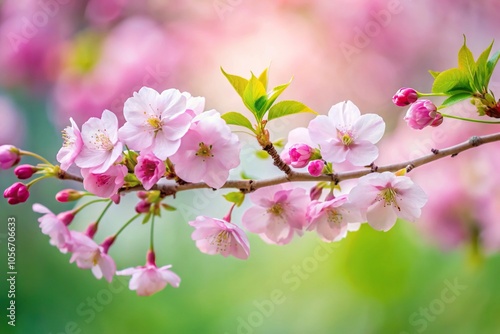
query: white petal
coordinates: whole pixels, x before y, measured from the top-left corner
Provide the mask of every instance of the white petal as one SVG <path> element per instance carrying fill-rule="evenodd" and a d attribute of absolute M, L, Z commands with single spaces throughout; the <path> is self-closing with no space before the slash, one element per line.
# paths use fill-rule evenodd
<path fill-rule="evenodd" d="M 355 143 L 349 146 L 349 150 L 345 159 L 356 166 L 364 166 L 369 165 L 378 158 L 378 148 L 373 144 L 367 141 L 356 141 Z"/>
<path fill-rule="evenodd" d="M 329 118 L 333 120 L 334 125 L 341 130 L 347 130 L 351 129 L 354 125 L 356 121 L 360 116 L 360 111 L 356 105 L 348 100 L 349 101 L 344 101 L 337 104 L 331 107 L 328 114 Z"/>
<path fill-rule="evenodd" d="M 368 141 L 374 144 L 378 142 L 382 137 L 385 131 L 385 123 L 382 118 L 378 115 L 374 114 L 365 114 L 360 117 L 355 123 L 352 129 L 353 135 L 356 140 L 363 140 Z"/>
<path fill-rule="evenodd" d="M 377 201 L 374 206 L 373 206 L 368 210 L 367 215 L 368 224 L 373 228 L 377 230 L 383 231 L 387 231 L 394 226 L 395 222 L 396 224 L 397 216 L 393 207 L 388 205 L 384 205 L 384 201 Z"/>

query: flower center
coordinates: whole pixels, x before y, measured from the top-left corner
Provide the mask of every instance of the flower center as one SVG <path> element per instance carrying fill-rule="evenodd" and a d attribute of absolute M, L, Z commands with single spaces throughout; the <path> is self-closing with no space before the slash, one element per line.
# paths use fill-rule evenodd
<path fill-rule="evenodd" d="M 110 182 L 111 176 L 107 175 L 98 175 L 97 178 L 96 183 L 98 187 L 101 187 L 106 185 Z"/>
<path fill-rule="evenodd" d="M 194 155 L 205 158 L 210 157 L 214 157 L 214 155 L 212 153 L 211 155 L 212 145 L 208 145 L 208 147 L 204 142 L 200 142 L 199 144 L 199 148 L 196 154 Z"/>
<path fill-rule="evenodd" d="M 106 129 L 103 130 L 99 129 L 91 137 L 93 140 L 93 144 L 95 148 L 100 150 L 109 151 L 113 150 L 114 146 L 106 132 Z"/>
<path fill-rule="evenodd" d="M 162 122 L 158 116 L 152 116 L 147 119 L 147 122 L 154 130 L 156 132 L 162 129 Z"/>
<path fill-rule="evenodd" d="M 384 202 L 384 206 L 390 205 L 395 207 L 396 208 L 400 211 L 402 211 L 397 203 L 397 197 L 396 199 L 397 194 L 395 190 L 392 188 L 386 188 L 381 191 L 377 197 L 377 200 L 383 200 Z"/>
<path fill-rule="evenodd" d="M 143 170 L 146 177 L 150 178 L 154 176 L 155 174 L 156 169 L 156 165 L 155 162 L 151 161 L 147 161 L 143 166 Z"/>
<path fill-rule="evenodd" d="M 69 134 L 69 130 L 72 128 L 68 127 L 63 130 L 62 131 L 63 146 L 66 147 L 70 147 L 74 145 L 75 141 L 75 137 Z"/>
<path fill-rule="evenodd" d="M 282 216 L 284 210 L 282 205 L 281 203 L 277 203 L 272 206 L 272 207 L 267 210 L 267 212 L 272 214 L 276 216 Z"/>
<path fill-rule="evenodd" d="M 329 223 L 340 224 L 342 221 L 342 215 L 335 210 L 328 210 L 327 215 L 327 220 Z"/>
<path fill-rule="evenodd" d="M 345 146 L 349 146 L 353 141 L 353 140 L 349 133 L 344 133 L 341 138 L 342 141 Z"/>
<path fill-rule="evenodd" d="M 221 230 L 217 235 L 213 236 L 212 241 L 211 239 L 210 244 L 216 246 L 218 252 L 225 252 L 230 243 L 230 235 L 228 231 L 224 230 Z"/>

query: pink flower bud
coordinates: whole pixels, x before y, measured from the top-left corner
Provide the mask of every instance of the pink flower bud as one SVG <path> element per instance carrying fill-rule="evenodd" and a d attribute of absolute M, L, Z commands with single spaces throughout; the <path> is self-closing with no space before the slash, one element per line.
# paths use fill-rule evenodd
<path fill-rule="evenodd" d="M 3 195 L 5 196 L 3 197 L 8 199 L 8 203 L 12 205 L 25 202 L 29 197 L 29 190 L 28 188 L 25 184 L 18 182 L 12 185 L 5 190 Z"/>
<path fill-rule="evenodd" d="M 109 249 L 114 242 L 115 240 L 115 236 L 111 236 L 107 238 L 102 242 L 101 246 L 103 249 L 103 253 L 107 254 Z"/>
<path fill-rule="evenodd" d="M 66 212 L 59 213 L 57 216 L 57 218 L 67 226 L 72 222 L 75 216 L 75 215 L 74 211 L 64 211 Z"/>
<path fill-rule="evenodd" d="M 93 239 L 94 236 L 97 231 L 98 227 L 98 223 L 96 222 L 92 222 L 94 223 L 89 224 L 85 232 L 85 236 L 86 234 L 89 238 Z"/>
<path fill-rule="evenodd" d="M 135 208 L 135 211 L 138 213 L 148 213 L 150 210 L 151 203 L 145 200 L 142 200 L 138 202 Z"/>
<path fill-rule="evenodd" d="M 86 193 L 82 191 L 78 191 L 74 189 L 65 189 L 58 192 L 55 197 L 57 201 L 62 202 L 66 202 L 75 201 L 79 199 L 86 194 Z"/>
<path fill-rule="evenodd" d="M 421 100 L 411 105 L 406 114 L 404 118 L 410 127 L 414 129 L 422 129 L 428 126 L 437 126 L 441 124 L 443 120 L 442 115 L 437 111 L 437 107 L 429 100 Z"/>
<path fill-rule="evenodd" d="M 20 179 L 27 179 L 31 177 L 34 173 L 38 171 L 38 168 L 34 166 L 27 164 L 17 166 L 14 170 L 14 174 Z"/>
<path fill-rule="evenodd" d="M 321 196 L 323 189 L 322 187 L 315 186 L 310 189 L 310 193 L 309 193 L 311 201 L 315 200 L 319 200 L 319 199 Z"/>
<path fill-rule="evenodd" d="M 324 167 L 325 165 L 323 160 L 314 160 L 310 162 L 308 166 L 308 172 L 313 176 L 317 177 L 321 175 Z"/>
<path fill-rule="evenodd" d="M 309 160 L 310 159 L 313 152 L 313 149 L 309 146 L 305 144 L 296 144 L 292 146 L 291 146 L 289 150 L 290 162 L 291 166 L 295 167 L 296 168 L 300 168 L 304 167 L 308 164 Z"/>
<path fill-rule="evenodd" d="M 410 88 L 400 88 L 393 97 L 392 100 L 395 105 L 402 107 L 406 106 L 413 103 L 417 101 L 418 97 L 418 94 L 414 89 Z"/>
<path fill-rule="evenodd" d="M 11 145 L 1 145 L 0 148 L 0 169 L 8 169 L 18 164 L 21 158 L 20 151 L 15 147 Z"/>

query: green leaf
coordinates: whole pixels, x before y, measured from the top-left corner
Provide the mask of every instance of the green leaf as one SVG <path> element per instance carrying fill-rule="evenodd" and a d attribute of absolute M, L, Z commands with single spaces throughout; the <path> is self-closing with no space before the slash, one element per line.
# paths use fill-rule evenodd
<path fill-rule="evenodd" d="M 500 58 L 500 51 L 498 51 L 488 60 L 487 65 L 487 75 L 485 80 L 486 86 L 487 86 L 490 80 L 494 70 Z"/>
<path fill-rule="evenodd" d="M 142 221 L 142 224 L 144 224 L 148 223 L 149 219 L 150 221 L 151 216 L 151 212 L 150 212 L 148 213 L 147 213 L 144 217 Z"/>
<path fill-rule="evenodd" d="M 476 62 L 476 74 L 478 82 L 478 84 L 480 87 L 480 92 L 486 91 L 487 89 L 489 79 L 485 80 L 489 77 L 488 75 L 488 71 L 487 66 L 488 58 L 492 48 L 494 42 L 492 42 L 487 49 L 484 50 L 478 58 Z"/>
<path fill-rule="evenodd" d="M 474 60 L 474 56 L 466 44 L 466 38 L 464 34 L 464 43 L 459 51 L 458 56 L 458 68 L 465 73 L 468 77 L 471 87 L 475 87 L 477 90 L 475 79 L 476 81 L 476 64 Z"/>
<path fill-rule="evenodd" d="M 263 85 L 265 89 L 266 90 L 267 90 L 268 82 L 268 69 L 266 68 L 261 74 L 258 79 Z"/>
<path fill-rule="evenodd" d="M 458 90 L 474 93 L 474 89 L 471 87 L 468 76 L 467 74 L 457 68 L 453 68 L 442 72 L 436 77 L 432 87 L 432 93 L 443 93 L 447 94 L 451 91 Z"/>
<path fill-rule="evenodd" d="M 248 80 L 239 76 L 233 75 L 226 73 L 222 67 L 221 66 L 221 70 L 224 75 L 239 95 L 243 98 L 243 95 L 246 88 L 248 84 Z"/>
<path fill-rule="evenodd" d="M 272 91 L 268 93 L 268 99 L 265 108 L 266 112 L 272 106 L 275 101 L 291 83 L 293 79 L 292 77 L 289 82 L 278 86 L 274 87 Z"/>
<path fill-rule="evenodd" d="M 472 97 L 472 94 L 470 93 L 459 93 L 449 96 L 444 102 L 443 100 L 442 106 L 448 107 L 456 103 Z"/>
<path fill-rule="evenodd" d="M 242 179 L 246 180 L 255 179 L 255 178 L 247 174 L 246 172 L 242 171 L 241 171 L 240 175 Z"/>
<path fill-rule="evenodd" d="M 260 150 L 258 151 L 256 151 L 255 154 L 257 158 L 264 160 L 268 159 L 270 156 L 266 151 Z"/>
<path fill-rule="evenodd" d="M 436 78 L 441 72 L 433 71 L 434 70 L 429 70 L 429 73 L 434 77 L 432 78 Z"/>
<path fill-rule="evenodd" d="M 251 131 L 255 133 L 255 131 L 252 126 L 251 122 L 245 116 L 240 113 L 236 112 L 229 112 L 222 115 L 221 116 L 222 120 L 223 118 L 227 124 L 232 125 L 242 126 L 247 128 L 251 130 Z"/>
<path fill-rule="evenodd" d="M 245 194 L 242 194 L 244 193 L 237 191 L 239 192 L 231 192 L 224 195 L 223 196 L 226 200 L 232 203 L 235 203 L 237 207 L 241 206 L 245 198 Z"/>
<path fill-rule="evenodd" d="M 165 210 L 170 211 L 175 211 L 178 210 L 174 207 L 168 204 L 164 203 L 161 204 L 161 205 Z"/>
<path fill-rule="evenodd" d="M 308 112 L 309 113 L 318 114 L 301 102 L 289 100 L 284 100 L 286 101 L 281 101 L 276 104 L 269 109 L 268 121 L 292 114 Z"/>
<path fill-rule="evenodd" d="M 262 118 L 263 114 L 262 109 L 265 104 L 267 97 L 266 91 L 261 81 L 252 73 L 252 76 L 247 85 L 243 94 L 243 101 L 247 107 L 256 117 L 259 122 Z"/>

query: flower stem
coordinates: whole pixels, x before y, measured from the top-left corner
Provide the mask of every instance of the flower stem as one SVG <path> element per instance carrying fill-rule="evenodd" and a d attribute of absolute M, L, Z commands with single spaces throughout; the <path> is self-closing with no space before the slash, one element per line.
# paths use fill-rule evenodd
<path fill-rule="evenodd" d="M 42 176 L 41 176 L 31 181 L 26 185 L 28 188 L 32 186 L 34 184 L 44 179 L 52 177 L 49 175 L 44 175 Z"/>
<path fill-rule="evenodd" d="M 139 214 L 137 214 L 130 219 L 115 233 L 114 238 L 116 239 L 121 232 L 131 223 L 137 218 L 141 215 Z"/>
<path fill-rule="evenodd" d="M 446 114 L 441 113 L 442 116 L 448 118 L 456 119 L 466 121 L 477 123 L 490 124 L 500 124 L 500 121 L 493 121 L 495 122 L 490 121 L 486 121 L 474 119 L 466 118 L 452 115 Z"/>
<path fill-rule="evenodd" d="M 427 97 L 434 96 L 448 96 L 448 94 L 442 93 L 423 93 L 417 92 L 418 97 L 425 97 L 429 96 Z"/>
<path fill-rule="evenodd" d="M 150 237 L 150 251 L 154 252 L 154 226 L 155 216 L 153 213 L 151 222 Z"/>
<path fill-rule="evenodd" d="M 88 202 L 75 209 L 74 213 L 75 215 L 83 209 L 88 206 L 92 204 L 94 204 L 99 202 L 110 201 L 111 203 L 111 200 L 107 199 L 97 199 Z"/>
<path fill-rule="evenodd" d="M 54 166 L 53 164 L 48 161 L 48 160 L 41 156 L 35 153 L 28 151 L 22 151 L 21 149 L 20 154 L 23 155 L 30 156 L 35 158 L 45 163 L 50 166 Z"/>
<path fill-rule="evenodd" d="M 96 221 L 96 225 L 98 225 L 105 214 L 113 202 L 111 201 L 109 201 L 106 206 L 103 210 L 100 215 Z"/>

